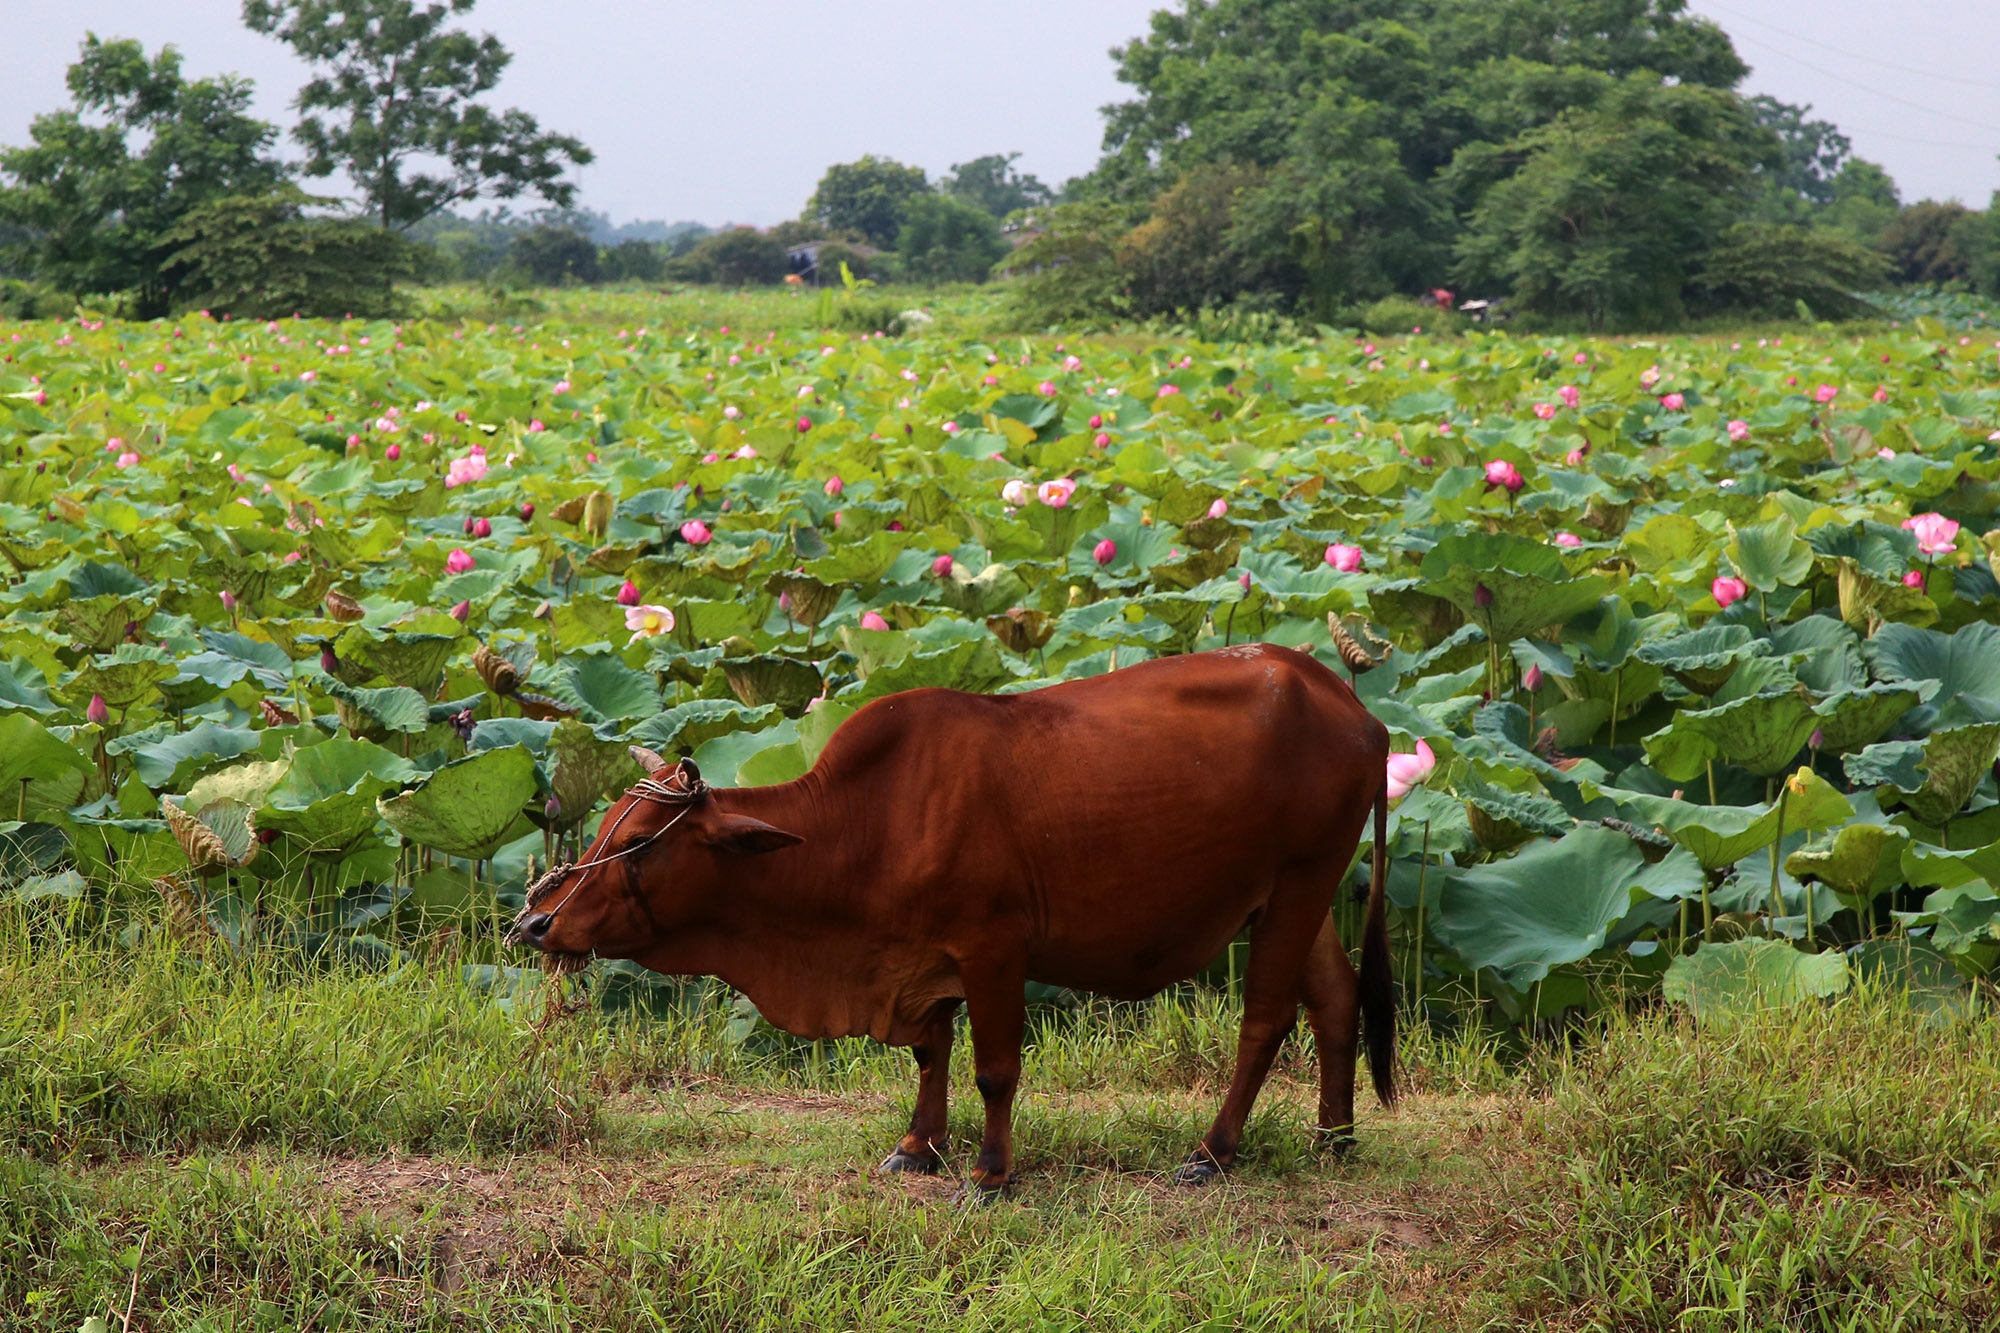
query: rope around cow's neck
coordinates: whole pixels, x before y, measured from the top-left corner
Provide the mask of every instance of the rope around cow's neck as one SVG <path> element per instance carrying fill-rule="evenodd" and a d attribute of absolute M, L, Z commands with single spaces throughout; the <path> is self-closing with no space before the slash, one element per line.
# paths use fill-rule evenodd
<path fill-rule="evenodd" d="M 521 916 L 524 921 L 530 911 L 568 875 L 576 872 L 577 880 L 546 915 L 552 921 L 574 896 L 592 869 L 643 850 L 671 830 L 707 791 L 707 785 L 698 778 L 688 780 L 677 767 L 665 781 L 648 776 L 627 791 L 629 802 L 600 837 L 613 835 L 640 801 L 684 806 L 663 828 L 616 852 L 577 864 L 566 863 L 553 867 L 528 889 Z"/>

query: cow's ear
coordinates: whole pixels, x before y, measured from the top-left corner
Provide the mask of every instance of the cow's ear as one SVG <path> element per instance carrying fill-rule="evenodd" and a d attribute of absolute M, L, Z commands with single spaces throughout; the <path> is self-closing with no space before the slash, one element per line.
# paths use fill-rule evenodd
<path fill-rule="evenodd" d="M 743 855 L 756 855 L 803 843 L 802 837 L 748 816 L 740 815 L 721 815 L 705 834 L 705 841 L 717 850 Z"/>

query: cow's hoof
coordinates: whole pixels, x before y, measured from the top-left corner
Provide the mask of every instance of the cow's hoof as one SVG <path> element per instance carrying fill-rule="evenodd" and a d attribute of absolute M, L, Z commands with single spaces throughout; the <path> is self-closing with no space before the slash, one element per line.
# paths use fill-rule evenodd
<path fill-rule="evenodd" d="M 941 1159 L 933 1155 L 923 1155 L 908 1153 L 899 1148 L 891 1153 L 879 1166 L 879 1171 L 884 1174 L 910 1173 L 923 1174 L 936 1174 L 941 1168 Z"/>
<path fill-rule="evenodd" d="M 1320 1150 L 1337 1158 L 1344 1158 L 1354 1149 L 1358 1141 L 1352 1127 L 1328 1128 L 1322 1127 L 1315 1130 L 1315 1140 Z"/>
<path fill-rule="evenodd" d="M 1005 1192 L 1006 1185 L 992 1186 L 967 1180 L 952 1196 L 952 1203 L 970 1209 L 988 1206 L 998 1201 Z"/>
<path fill-rule="evenodd" d="M 1184 1164 L 1176 1173 L 1174 1179 L 1177 1185 L 1190 1188 L 1204 1186 L 1223 1175 L 1223 1169 L 1206 1156 L 1200 1156 Z"/>

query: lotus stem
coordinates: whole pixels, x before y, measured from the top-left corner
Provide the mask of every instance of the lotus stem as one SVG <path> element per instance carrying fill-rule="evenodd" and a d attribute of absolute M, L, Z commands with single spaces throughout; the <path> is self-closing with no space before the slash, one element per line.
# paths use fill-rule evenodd
<path fill-rule="evenodd" d="M 1431 824 L 1427 819 L 1424 824 L 1422 848 L 1420 855 L 1420 863 L 1415 935 L 1415 1003 L 1421 1017 L 1424 985 L 1424 954 L 1426 919 L 1425 891 L 1428 867 L 1428 845 L 1430 838 Z"/>
<path fill-rule="evenodd" d="M 1783 903 L 1779 886 L 1781 846 L 1784 833 L 1785 808 L 1788 788 L 1780 785 L 1777 794 L 1777 807 L 1778 817 L 1777 834 L 1771 848 L 1770 859 L 1770 890 L 1772 921 L 1772 929 L 1774 934 L 1776 920 L 1783 912 Z"/>

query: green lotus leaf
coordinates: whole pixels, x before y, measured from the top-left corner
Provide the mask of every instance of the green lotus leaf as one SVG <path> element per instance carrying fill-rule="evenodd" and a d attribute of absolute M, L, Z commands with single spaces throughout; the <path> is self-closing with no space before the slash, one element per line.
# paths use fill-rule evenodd
<path fill-rule="evenodd" d="M 1733 624 L 1710 624 L 1698 629 L 1640 645 L 1633 654 L 1640 660 L 1664 668 L 1691 691 L 1712 696 L 1746 660 L 1770 652 L 1770 644 L 1754 639 L 1747 627 Z"/>
<path fill-rule="evenodd" d="M 32 664 L 0 662 L 0 708 L 17 709 L 44 715 L 56 711 L 57 706 L 48 695 L 46 678 Z"/>
<path fill-rule="evenodd" d="M 453 856 L 476 860 L 489 858 L 505 841 L 536 789 L 535 759 L 524 748 L 486 750 L 446 764 L 398 795 L 379 797 L 376 803 L 381 817 L 407 841 Z"/>
<path fill-rule="evenodd" d="M 23 819 L 31 812 L 62 809 L 74 803 L 92 766 L 88 758 L 23 712 L 0 713 L 0 811 Z"/>
<path fill-rule="evenodd" d="M 82 648 L 93 652 L 107 651 L 122 642 L 134 627 L 144 627 L 154 614 L 151 604 L 139 598 L 107 594 L 71 600 L 60 607 L 60 616 L 67 631 Z"/>
<path fill-rule="evenodd" d="M 821 694 L 823 682 L 818 668 L 810 662 L 774 654 L 722 659 L 719 664 L 731 690 L 743 703 L 753 708 L 772 704 L 789 713 L 802 709 L 807 701 Z"/>
<path fill-rule="evenodd" d="M 781 598 L 789 608 L 786 613 L 792 620 L 809 627 L 817 626 L 832 612 L 841 595 L 841 588 L 806 575 L 793 573 L 781 573 L 771 577 L 764 585 L 766 591 Z"/>
<path fill-rule="evenodd" d="M 1908 841 L 1908 834 L 1902 829 L 1882 824 L 1858 823 L 1839 828 L 1828 842 L 1806 846 L 1790 854 L 1783 863 L 1786 873 L 1803 882 L 1822 881 L 1840 894 L 1843 906 L 1861 912 L 1876 895 L 1894 886 L 1902 876 L 1898 846 Z"/>
<path fill-rule="evenodd" d="M 1769 845 L 1779 838 L 1780 812 L 1778 802 L 1750 807 L 1702 805 L 1687 801 L 1612 788 L 1586 786 L 1592 795 L 1608 799 L 1632 822 L 1660 829 L 1694 855 L 1705 870 L 1720 870 Z M 1781 818 L 1784 832 L 1817 831 L 1840 825 L 1855 817 L 1854 807 L 1842 793 L 1816 774 L 1809 774 L 1800 784 L 1802 791 L 1786 791 Z"/>
<path fill-rule="evenodd" d="M 1820 748 L 1833 753 L 1843 753 L 1873 744 L 1885 734 L 1912 708 L 1928 697 L 1933 683 L 1925 682 L 1916 687 L 1899 684 L 1877 684 L 1835 692 L 1814 707 L 1821 735 Z"/>
<path fill-rule="evenodd" d="M 1938 722 L 1945 725 L 2000 721 L 2000 625 L 1974 621 L 1949 634 L 1902 624 L 1886 624 L 1863 648 L 1879 679 L 1891 682 L 1938 681 L 1935 695 Z"/>
<path fill-rule="evenodd" d="M 1676 957 L 1669 966 L 1662 987 L 1666 999 L 1687 1006 L 1699 1020 L 1710 1021 L 1836 996 L 1849 988 L 1850 974 L 1846 957 L 1838 952 L 1810 954 L 1778 941 L 1755 937 L 1726 942 L 1704 942 L 1693 954 Z"/>
<path fill-rule="evenodd" d="M 1910 884 L 1923 887 L 1957 888 L 1964 885 L 1982 883 L 2000 890 L 2000 841 L 1971 849 L 1954 851 L 1912 840 L 1902 852 L 1900 870 Z"/>
<path fill-rule="evenodd" d="M 205 719 L 185 731 L 169 734 L 153 742 L 130 747 L 135 773 L 146 786 L 155 790 L 184 786 L 194 774 L 220 763 L 257 750 L 261 742 L 260 734 L 250 730 L 224 727 Z"/>
<path fill-rule="evenodd" d="M 320 690 L 335 699 L 342 723 L 358 738 L 389 733 L 413 734 L 424 731 L 430 725 L 429 706 L 423 695 L 408 687 L 360 688 L 346 684 L 324 673 L 317 673 L 314 682 Z"/>
<path fill-rule="evenodd" d="M 70 676 L 63 688 L 64 696 L 80 709 L 95 695 L 102 695 L 109 707 L 122 711 L 137 705 L 151 695 L 157 685 L 180 673 L 171 656 L 162 649 L 148 645 L 121 644 L 110 655 L 89 660 Z"/>
<path fill-rule="evenodd" d="M 1957 1021 L 1973 1014 L 1972 994 L 1964 976 L 1946 955 L 1923 941 L 1906 937 L 1868 940 L 1854 947 L 1847 955 L 1857 984 L 1884 988 L 1902 997 L 1915 1011 L 1935 1021 Z"/>
<path fill-rule="evenodd" d="M 1804 536 L 1818 558 L 1832 562 L 1845 558 L 1853 561 L 1862 572 L 1885 583 L 1899 580 L 1917 556 L 1917 539 L 1914 533 L 1901 528 L 1864 520 L 1847 526 L 1828 524 L 1816 528 Z"/>
<path fill-rule="evenodd" d="M 1450 600 L 1426 591 L 1421 580 L 1404 580 L 1375 585 L 1367 594 L 1369 610 L 1385 627 L 1395 631 L 1413 633 L 1425 647 L 1433 647 L 1446 641 L 1465 623 L 1464 612 Z"/>
<path fill-rule="evenodd" d="M 1816 693 L 1831 694 L 1843 690 L 1861 688 L 1870 682 L 1860 649 L 1860 638 L 1854 629 L 1832 615 L 1816 614 L 1777 628 L 1770 636 L 1771 653 L 1789 662 L 1800 681 Z"/>
<path fill-rule="evenodd" d="M 1788 516 L 1737 528 L 1726 550 L 1738 573 L 1752 589 L 1768 593 L 1783 587 L 1799 586 L 1810 574 L 1813 566 L 1812 547 L 1797 535 L 1796 525 Z"/>
<path fill-rule="evenodd" d="M 956 574 L 944 584 L 942 591 L 951 604 L 968 616 L 982 619 L 987 616 L 1000 613 L 1022 602 L 1029 594 L 1028 585 L 1010 566 L 996 563 L 986 566 L 975 576 L 962 582 Z"/>
<path fill-rule="evenodd" d="M 269 793 L 283 777 L 290 765 L 290 756 L 273 760 L 246 762 L 205 776 L 191 787 L 181 802 L 188 809 L 198 809 L 219 801 L 232 801 L 255 809 L 263 805 Z"/>
<path fill-rule="evenodd" d="M 2000 722 L 1947 728 L 1935 731 L 1922 742 L 1890 742 L 1870 746 L 1846 758 L 1845 766 L 1851 782 L 1894 789 L 1915 818 L 1931 826 L 1943 825 L 1962 809 L 2000 753 Z"/>
<path fill-rule="evenodd" d="M 289 684 L 294 672 L 294 661 L 279 644 L 253 639 L 239 633 L 204 631 L 201 638 L 208 651 L 182 660 L 180 664 L 183 671 L 201 671 L 211 680 L 225 687 L 235 682 L 226 668 L 219 668 L 211 675 L 207 666 L 199 665 L 211 656 L 223 662 L 237 664 L 267 689 L 283 689 Z"/>
<path fill-rule="evenodd" d="M 1578 828 L 1559 840 L 1533 842 L 1511 858 L 1447 874 L 1431 929 L 1471 968 L 1494 968 L 1508 985 L 1520 990 L 1546 977 L 1551 969 L 1583 959 L 1603 946 L 1612 928 L 1629 914 L 1638 898 L 1680 898 L 1699 891 L 1699 876 L 1685 856 L 1649 866 L 1631 838 L 1604 828 Z"/>
<path fill-rule="evenodd" d="M 757 731 L 777 720 L 780 711 L 774 704 L 752 707 L 734 699 L 698 699 L 671 708 L 638 724 L 628 734 L 629 741 L 669 755 L 678 750 L 690 752 L 716 737 L 740 731 Z"/>
<path fill-rule="evenodd" d="M 583 821 L 603 798 L 632 786 L 644 775 L 624 740 L 607 741 L 597 736 L 588 726 L 574 719 L 565 719 L 556 724 L 547 742 L 547 752 L 553 766 L 549 784 L 560 805 L 559 825 L 572 826 Z"/>
<path fill-rule="evenodd" d="M 1574 575 L 1557 548 L 1509 534 L 1457 533 L 1443 538 L 1425 555 L 1421 567 L 1424 592 L 1447 600 L 1495 641 L 1505 643 L 1567 621 L 1594 607 L 1611 585 L 1602 575 Z"/>
<path fill-rule="evenodd" d="M 364 739 L 336 739 L 295 752 L 285 773 L 268 791 L 257 817 L 258 827 L 283 833 L 297 839 L 309 853 L 324 856 L 341 856 L 377 827 L 376 797 L 417 775 L 418 771 L 409 761 Z"/>
<path fill-rule="evenodd" d="M 579 655 L 546 677 L 546 692 L 553 698 L 581 709 L 585 719 L 594 723 L 619 722 L 650 718 L 661 710 L 661 699 L 650 676 L 626 666 L 623 661 L 608 652 Z"/>
<path fill-rule="evenodd" d="M 989 636 L 976 641 L 962 641 L 936 651 L 913 653 L 895 663 L 884 665 L 839 696 L 845 701 L 856 702 L 907 689 L 942 687 L 977 693 L 988 693 L 1017 677 L 1002 658 L 997 642 Z"/>
<path fill-rule="evenodd" d="M 437 689 L 445 667 L 456 649 L 460 638 L 458 634 L 426 633 L 397 630 L 371 630 L 354 625 L 339 636 L 335 650 L 339 660 L 351 662 L 390 681 L 392 685 L 416 690 L 428 696 Z"/>
<path fill-rule="evenodd" d="M 471 752 L 517 745 L 526 749 L 538 759 L 546 757 L 549 739 L 558 724 L 552 721 L 540 721 L 523 718 L 492 718 L 481 720 L 475 724 L 468 747 Z"/>
<path fill-rule="evenodd" d="M 1679 711 L 1670 726 L 1643 738 L 1649 762 L 1661 775 L 1678 782 L 1693 781 L 1711 761 L 1735 764 L 1761 776 L 1772 776 L 1789 765 L 1806 743 L 1819 720 L 1810 701 L 1796 694 L 1769 694 L 1740 699 L 1715 708 Z"/>
<path fill-rule="evenodd" d="M 1469 825 L 1480 845 L 1490 852 L 1506 852 L 1537 835 L 1562 835 L 1576 822 L 1560 805 L 1544 796 L 1512 791 L 1485 782 L 1468 773 L 1458 784 L 1458 794 L 1464 799 Z"/>
<path fill-rule="evenodd" d="M 827 555 L 810 561 L 804 567 L 805 575 L 831 585 L 855 584 L 870 585 L 880 582 L 902 552 L 903 542 L 894 534 L 878 531 L 859 541 L 842 541 L 832 547 Z"/>

